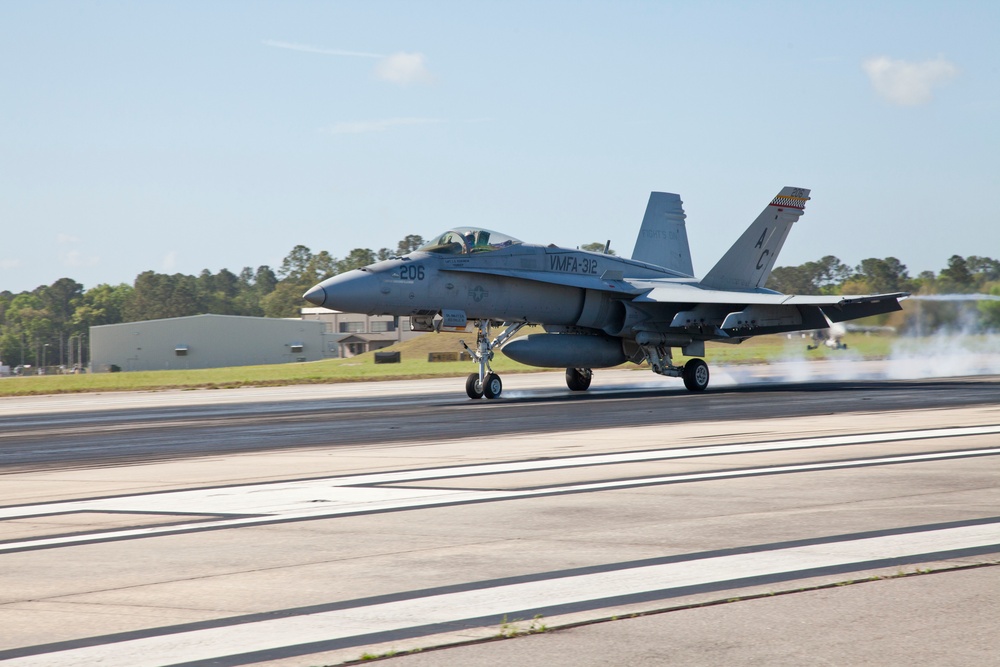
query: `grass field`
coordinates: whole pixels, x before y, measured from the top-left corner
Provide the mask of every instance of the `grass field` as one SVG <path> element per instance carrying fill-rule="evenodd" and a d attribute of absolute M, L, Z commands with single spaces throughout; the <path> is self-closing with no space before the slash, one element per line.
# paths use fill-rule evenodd
<path fill-rule="evenodd" d="M 449 333 L 429 334 L 387 349 L 401 351 L 401 364 L 375 364 L 373 352 L 351 358 L 291 364 L 188 370 L 138 371 L 134 372 L 14 377 L 0 380 L 0 396 L 92 392 L 178 389 L 207 389 L 280 385 L 437 377 L 462 377 L 477 369 L 472 362 L 428 362 L 430 352 L 459 352 L 461 338 L 472 344 L 475 340 L 475 332 L 462 334 Z M 796 336 L 761 336 L 737 345 L 710 343 L 706 346 L 706 358 L 711 365 L 762 363 L 785 359 L 822 359 L 843 357 L 845 352 L 823 348 L 806 352 L 806 339 Z M 859 335 L 846 336 L 851 358 L 877 359 L 888 357 L 894 337 Z M 497 353 L 492 365 L 498 373 L 534 372 L 538 369 L 517 363 Z M 675 363 L 683 364 L 684 358 L 675 358 Z"/>

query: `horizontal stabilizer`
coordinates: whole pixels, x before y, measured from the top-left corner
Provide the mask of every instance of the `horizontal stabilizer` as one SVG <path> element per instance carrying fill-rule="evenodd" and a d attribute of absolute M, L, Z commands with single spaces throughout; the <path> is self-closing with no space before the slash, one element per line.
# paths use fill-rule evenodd
<path fill-rule="evenodd" d="M 905 293 L 897 293 L 895 294 L 875 295 L 860 299 L 847 299 L 836 305 L 822 307 L 823 312 L 831 322 L 838 323 L 854 319 L 898 311 L 902 309 L 898 299 L 909 295 Z"/>
<path fill-rule="evenodd" d="M 685 224 L 685 215 L 679 194 L 652 192 L 650 196 L 642 223 L 632 255 L 632 259 L 669 269 L 685 276 L 694 276 Z"/>

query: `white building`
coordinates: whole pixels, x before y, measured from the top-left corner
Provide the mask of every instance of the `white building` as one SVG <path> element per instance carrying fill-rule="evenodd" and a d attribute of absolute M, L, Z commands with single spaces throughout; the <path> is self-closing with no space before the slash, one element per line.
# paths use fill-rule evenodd
<path fill-rule="evenodd" d="M 90 327 L 90 355 L 92 372 L 208 368 L 313 361 L 332 355 L 325 351 L 336 346 L 325 339 L 326 323 L 296 319 L 282 319 L 206 314 L 195 316 L 125 323 Z"/>
<path fill-rule="evenodd" d="M 320 322 L 324 324 L 330 347 L 326 352 L 330 356 L 349 357 L 384 348 L 421 335 L 421 333 L 410 331 L 409 317 L 398 317 L 347 313 L 320 307 L 307 307 L 301 309 L 302 320 Z"/>

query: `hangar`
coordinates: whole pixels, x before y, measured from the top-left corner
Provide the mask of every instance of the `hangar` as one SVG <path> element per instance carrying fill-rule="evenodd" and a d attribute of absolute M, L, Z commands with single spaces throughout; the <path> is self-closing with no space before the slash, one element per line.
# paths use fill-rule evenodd
<path fill-rule="evenodd" d="M 326 327 L 323 322 L 314 321 L 207 314 L 193 316 L 123 323 L 90 327 L 91 372 L 212 368 L 221 367 L 313 361 L 336 355 L 327 353 L 327 345 L 335 346 L 324 333 Z"/>

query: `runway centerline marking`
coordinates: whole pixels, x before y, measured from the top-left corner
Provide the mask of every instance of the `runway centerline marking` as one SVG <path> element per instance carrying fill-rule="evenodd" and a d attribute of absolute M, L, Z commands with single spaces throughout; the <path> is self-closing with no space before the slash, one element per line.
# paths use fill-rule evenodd
<path fill-rule="evenodd" d="M 746 468 L 578 483 L 526 489 L 488 490 L 388 486 L 392 484 L 461 477 L 736 454 L 940 438 L 952 438 L 1000 433 L 1000 426 L 981 426 L 721 445 L 595 455 L 342 476 L 317 479 L 163 492 L 0 508 L 0 521 L 85 512 L 218 515 L 218 519 L 160 526 L 104 530 L 0 542 L 0 553 L 154 536 L 382 512 L 422 509 L 438 506 L 510 500 L 595 491 L 778 474 L 984 456 L 1000 455 L 1000 448 L 984 448 L 810 463 Z"/>
<path fill-rule="evenodd" d="M 819 541 L 809 544 L 630 567 L 435 594 L 431 592 L 402 599 L 366 604 L 343 604 L 341 608 L 262 619 L 260 615 L 222 619 L 215 624 L 176 626 L 0 652 L 0 659 L 12 667 L 31 667 L 54 664 L 100 664 L 106 667 L 133 667 L 225 659 L 222 664 L 239 664 L 269 658 L 301 655 L 404 636 L 420 636 L 464 626 L 492 626 L 509 613 L 546 613 L 546 618 L 582 606 L 590 610 L 628 603 L 638 595 L 645 600 L 664 600 L 696 587 L 724 583 L 735 589 L 768 580 L 786 580 L 914 562 L 921 557 L 938 559 L 973 551 L 991 552 L 1000 548 L 996 520 L 951 527 L 924 527 L 915 531 L 855 539 Z"/>

